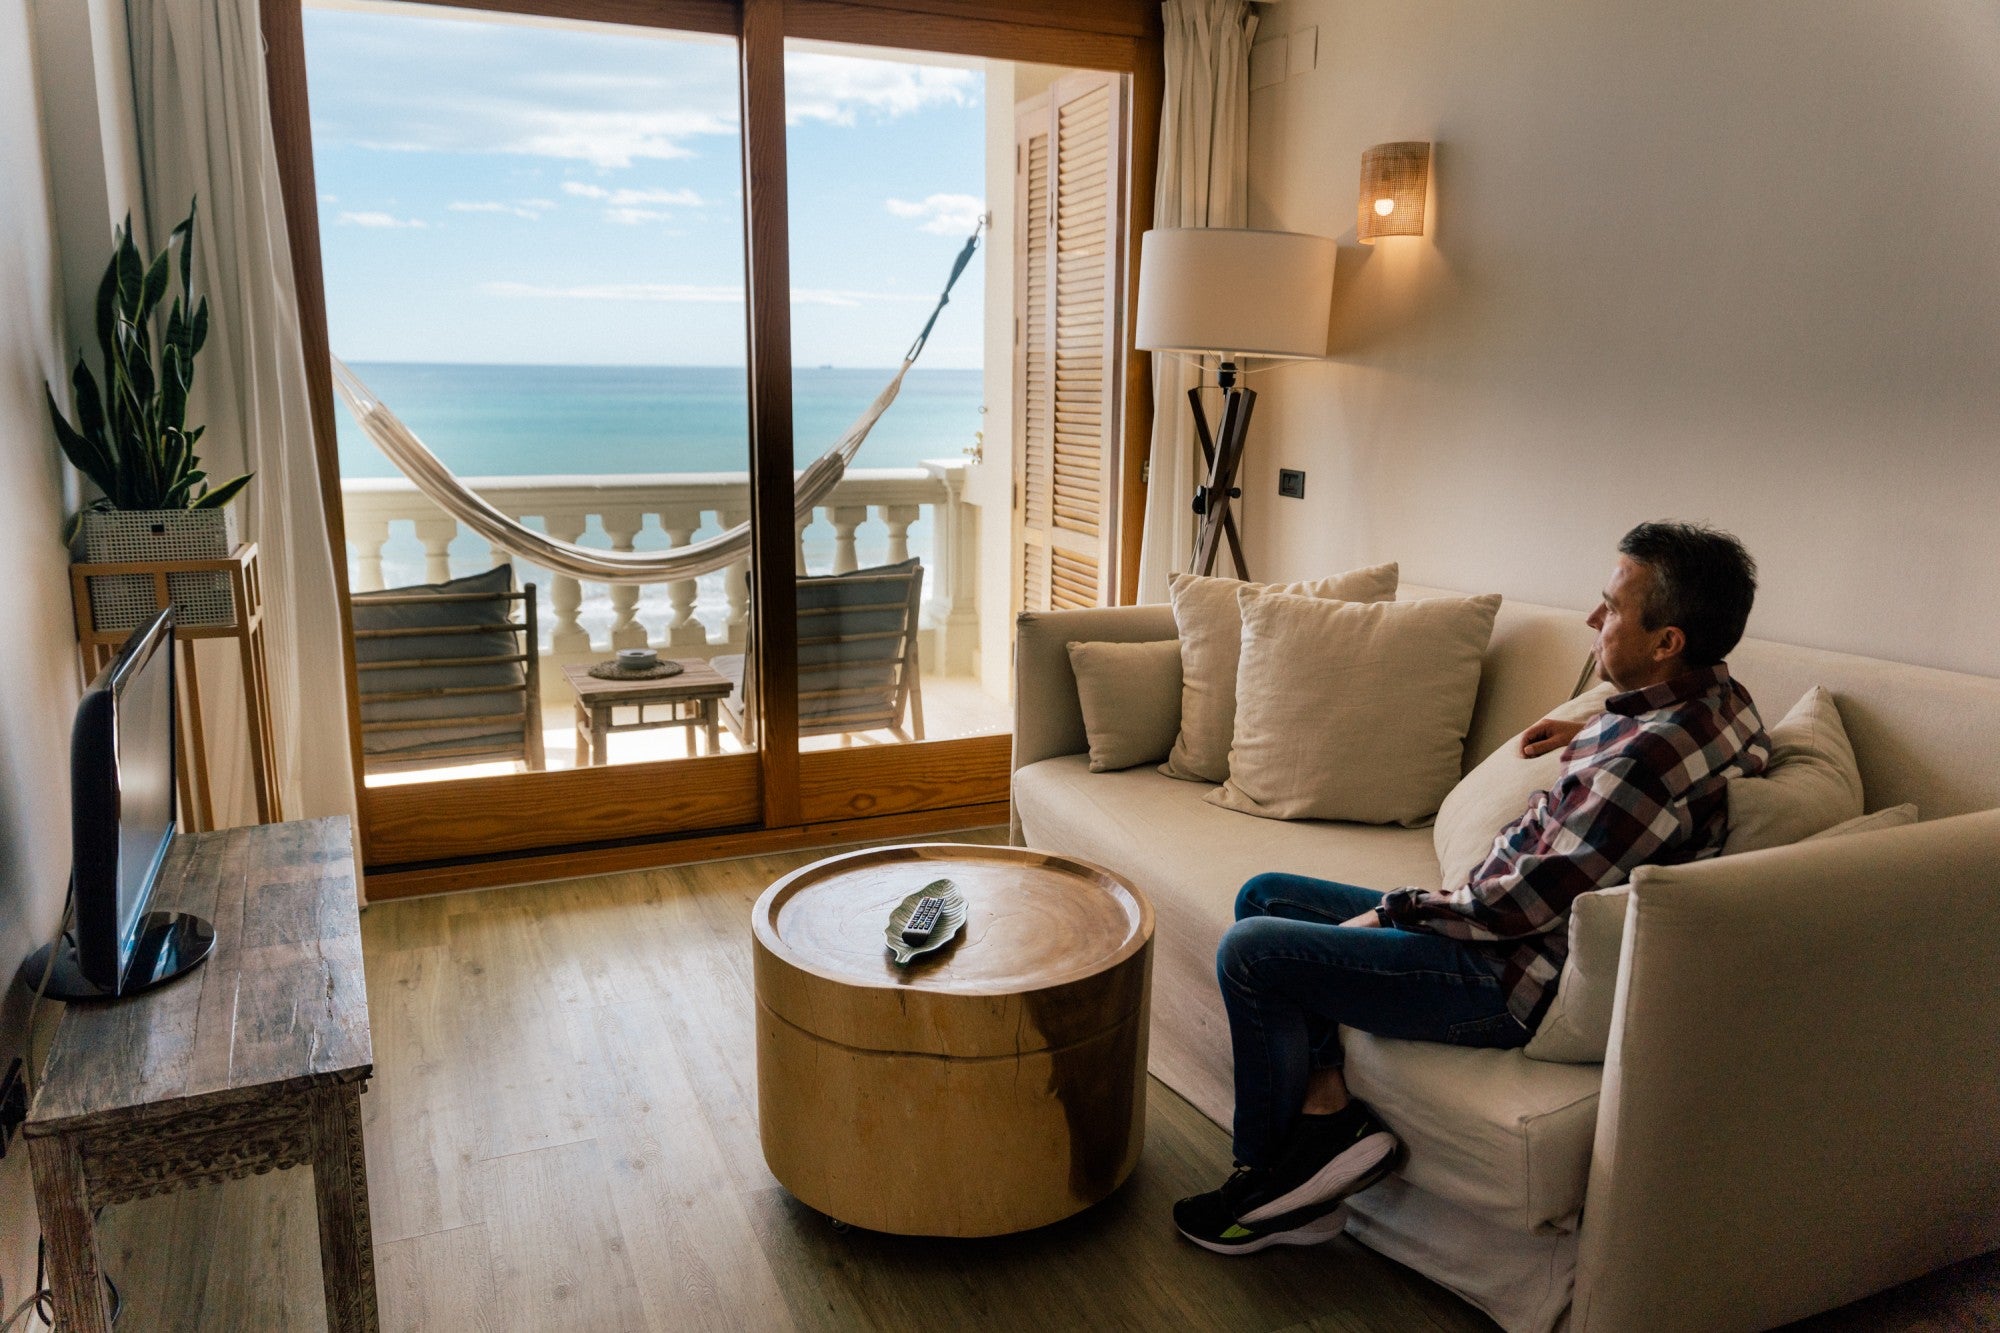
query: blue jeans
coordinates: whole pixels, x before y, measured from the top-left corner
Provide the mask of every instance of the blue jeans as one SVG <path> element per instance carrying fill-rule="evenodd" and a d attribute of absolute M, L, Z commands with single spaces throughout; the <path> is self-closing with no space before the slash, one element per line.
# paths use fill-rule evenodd
<path fill-rule="evenodd" d="M 1343 929 L 1339 924 L 1376 906 L 1384 895 L 1374 890 L 1287 874 L 1266 873 L 1248 880 L 1236 899 L 1236 922 L 1224 935 L 1217 954 L 1218 979 L 1230 1022 L 1235 1080 L 1234 1153 L 1243 1166 L 1271 1166 L 1304 1102 L 1309 1076 L 1315 1070 L 1340 1067 L 1338 1028 L 1341 1024 L 1382 1036 L 1494 1048 L 1523 1047 L 1532 1035 L 1507 1009 L 1499 975 L 1485 956 L 1451 938 L 1391 928 Z"/>

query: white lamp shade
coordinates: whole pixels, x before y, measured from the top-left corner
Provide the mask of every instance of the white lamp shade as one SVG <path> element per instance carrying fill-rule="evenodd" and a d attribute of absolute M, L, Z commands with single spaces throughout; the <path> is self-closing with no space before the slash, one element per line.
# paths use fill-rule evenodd
<path fill-rule="evenodd" d="M 1337 245 L 1329 238 L 1297 233 L 1243 229 L 1189 228 L 1149 230 L 1142 236 L 1135 344 L 1139 350 L 1226 354 L 1297 359 L 1324 357 Z"/>

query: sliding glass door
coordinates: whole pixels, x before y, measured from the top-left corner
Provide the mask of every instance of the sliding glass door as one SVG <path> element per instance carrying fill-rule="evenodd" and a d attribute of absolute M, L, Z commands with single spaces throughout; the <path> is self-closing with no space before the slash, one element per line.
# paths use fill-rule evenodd
<path fill-rule="evenodd" d="M 304 10 L 328 330 L 344 397 L 338 435 L 371 862 L 390 865 L 758 822 L 762 815 L 743 680 L 752 581 L 738 58 L 734 39 L 640 27 L 518 19 L 460 8 L 343 3 Z M 413 483 L 406 451 L 412 437 L 445 466 L 450 480 Z M 462 490 L 500 511 L 500 532 L 481 527 Z M 591 562 L 607 555 L 637 565 L 629 580 L 609 578 Z"/>
<path fill-rule="evenodd" d="M 1123 323 L 1151 158 L 1133 108 L 1158 101 L 1156 14 L 1137 0 L 1074 16 L 1058 7 L 826 5 L 772 0 L 489 0 L 385 2 L 264 0 L 278 135 L 308 340 L 340 357 L 352 407 L 319 442 L 340 477 L 327 506 L 345 530 L 365 854 L 373 893 L 430 891 L 800 842 L 997 822 L 1006 810 L 1013 616 L 1022 608 L 1115 603 L 1145 421 Z M 415 440 L 444 465 L 411 467 Z M 633 649 L 659 660 L 609 666 Z"/>

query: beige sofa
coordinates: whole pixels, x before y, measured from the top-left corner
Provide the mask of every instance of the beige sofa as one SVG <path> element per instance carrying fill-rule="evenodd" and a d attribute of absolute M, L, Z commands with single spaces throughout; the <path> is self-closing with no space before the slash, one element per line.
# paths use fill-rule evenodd
<path fill-rule="evenodd" d="M 1349 1079 L 1409 1147 L 1398 1174 L 1352 1201 L 1351 1235 L 1457 1291 L 1511 1330 L 1762 1329 L 1816 1312 L 2000 1245 L 2000 796 L 2000 681 L 1749 640 L 1730 659 L 1771 724 L 1815 683 L 1833 691 L 1863 770 L 1869 809 L 1914 801 L 1919 825 L 1636 874 L 1606 1064 L 1547 1064 L 1509 1053 L 1347 1035 Z M 1206 804 L 1207 787 L 1140 769 L 1091 774 L 1067 642 L 1174 638 L 1172 612 L 1162 606 L 1023 615 L 1019 620 L 1013 790 L 1016 840 L 1101 862 L 1142 886 L 1157 909 L 1150 1070 L 1225 1127 L 1231 1110 L 1230 1046 L 1212 961 L 1239 885 L 1257 871 L 1284 870 L 1380 887 L 1439 885 L 1431 830 L 1259 819 Z M 1465 752 L 1467 768 L 1574 691 L 1592 639 L 1579 613 L 1511 602 L 1500 611 Z"/>

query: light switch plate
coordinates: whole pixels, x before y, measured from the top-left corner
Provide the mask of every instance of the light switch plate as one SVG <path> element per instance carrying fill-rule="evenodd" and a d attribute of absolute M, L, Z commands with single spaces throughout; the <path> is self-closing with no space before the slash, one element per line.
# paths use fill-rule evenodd
<path fill-rule="evenodd" d="M 1253 46 L 1250 55 L 1250 88 L 1255 90 L 1274 85 L 1283 81 L 1287 77 L 1289 44 L 1286 38 L 1280 37 Z"/>
<path fill-rule="evenodd" d="M 1290 33 L 1287 43 L 1288 52 L 1287 77 L 1309 72 L 1316 68 L 1317 56 L 1317 26 L 1312 26 Z"/>

